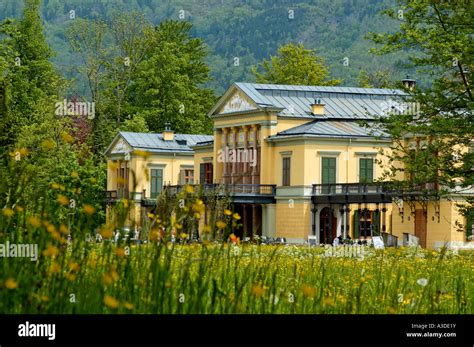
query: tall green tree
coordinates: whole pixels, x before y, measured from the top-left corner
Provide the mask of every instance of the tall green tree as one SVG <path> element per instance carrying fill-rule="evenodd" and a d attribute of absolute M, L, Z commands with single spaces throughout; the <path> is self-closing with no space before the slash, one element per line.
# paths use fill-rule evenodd
<path fill-rule="evenodd" d="M 474 14 L 471 1 L 425 0 L 398 0 L 398 6 L 384 12 L 389 16 L 400 21 L 399 31 L 391 33 L 373 33 L 371 36 L 374 42 L 382 45 L 373 50 L 379 54 L 407 51 L 412 55 L 408 64 L 432 79 L 432 85 L 425 88 L 405 89 L 409 95 L 404 101 L 418 106 L 411 108 L 417 112 L 399 112 L 379 119 L 377 127 L 391 135 L 394 141 L 390 158 L 392 164 L 387 171 L 387 175 L 394 177 L 401 173 L 408 184 L 420 186 L 426 183 L 437 183 L 442 187 L 467 187 L 474 184 L 474 152 L 467 150 L 474 139 L 474 126 L 472 80 L 474 44 L 472 38 L 472 26 Z"/>
<path fill-rule="evenodd" d="M 324 61 L 321 57 L 317 56 L 314 50 L 306 49 L 302 43 L 298 44 L 290 43 L 280 47 L 276 56 L 272 56 L 269 61 L 264 59 L 257 67 L 252 67 L 252 72 L 255 76 L 258 83 L 268 83 L 294 85 L 310 85 L 331 86 L 340 84 L 341 80 L 336 80 L 330 79 L 328 69 L 325 65 Z"/>
<path fill-rule="evenodd" d="M 161 131 L 164 127 L 165 123 L 169 122 L 175 131 L 185 133 L 211 133 L 211 123 L 207 116 L 207 112 L 215 101 L 212 90 L 208 89 L 203 86 L 209 79 L 210 70 L 204 61 L 209 51 L 201 39 L 189 36 L 192 26 L 189 22 L 167 20 L 160 23 L 150 37 L 151 43 L 150 52 L 137 69 L 137 77 L 130 89 L 129 103 L 133 106 L 132 110 L 141 115 L 146 119 L 150 131 Z"/>
<path fill-rule="evenodd" d="M 0 43 L 0 79 L 5 91 L 6 98 L 4 115 L 0 121 L 0 144 L 1 148 L 12 147 L 22 127 L 41 120 L 47 113 L 54 109 L 54 103 L 61 87 L 62 81 L 49 60 L 52 56 L 52 52 L 46 42 L 43 32 L 43 28 L 40 16 L 40 0 L 26 0 L 21 20 L 5 20 L 0 26 L 0 33 L 4 37 Z"/>

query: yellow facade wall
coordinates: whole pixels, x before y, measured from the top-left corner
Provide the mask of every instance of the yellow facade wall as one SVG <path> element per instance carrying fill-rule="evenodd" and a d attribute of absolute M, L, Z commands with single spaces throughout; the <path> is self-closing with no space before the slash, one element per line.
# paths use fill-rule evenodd
<path fill-rule="evenodd" d="M 286 200 L 277 201 L 275 214 L 276 218 L 276 230 L 275 237 L 285 237 L 290 241 L 291 239 L 302 240 L 307 240 L 307 236 L 311 234 L 311 202 L 308 200 L 295 200 L 292 208 L 287 199 Z"/>
<path fill-rule="evenodd" d="M 130 192 L 141 192 L 145 189 L 147 196 L 149 196 L 150 190 L 150 182 L 149 178 L 151 168 L 163 168 L 163 183 L 166 184 L 175 185 L 179 183 L 180 171 L 182 167 L 194 167 L 194 160 L 193 156 L 175 155 L 169 155 L 165 154 L 164 156 L 156 155 L 152 155 L 145 159 L 144 157 L 133 155 L 130 159 L 127 164 L 130 170 L 129 189 Z M 108 169 L 107 190 L 117 190 L 117 180 L 116 163 L 112 160 L 108 159 Z M 133 178 L 135 174 L 135 183 Z"/>

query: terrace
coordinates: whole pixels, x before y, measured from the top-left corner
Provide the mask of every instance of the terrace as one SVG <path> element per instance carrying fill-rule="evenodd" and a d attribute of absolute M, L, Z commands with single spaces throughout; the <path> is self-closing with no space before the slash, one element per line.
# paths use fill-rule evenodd
<path fill-rule="evenodd" d="M 359 203 L 391 203 L 394 199 L 415 200 L 437 200 L 438 196 L 438 192 L 433 185 L 428 184 L 424 186 L 420 186 L 407 188 L 396 182 L 377 182 L 373 183 L 361 183 L 329 184 L 313 184 L 312 193 L 312 199 L 313 203 L 338 203 L 342 204 Z"/>
<path fill-rule="evenodd" d="M 192 185 L 196 192 L 200 192 L 205 195 L 208 193 L 217 191 L 221 195 L 229 195 L 232 199 L 234 203 L 274 203 L 275 201 L 276 185 L 260 184 L 205 184 L 203 185 Z M 113 203 L 121 199 L 129 199 L 137 201 L 140 201 L 143 206 L 152 206 L 156 204 L 156 199 L 149 196 L 145 190 L 141 192 L 114 191 L 105 191 L 105 199 L 107 203 Z M 187 186 L 183 185 L 165 185 L 162 189 L 171 195 L 175 195 L 182 191 Z"/>

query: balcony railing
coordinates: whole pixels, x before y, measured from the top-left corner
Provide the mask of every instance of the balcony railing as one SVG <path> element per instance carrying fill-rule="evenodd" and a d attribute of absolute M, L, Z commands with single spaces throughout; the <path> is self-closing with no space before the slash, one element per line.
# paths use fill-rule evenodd
<path fill-rule="evenodd" d="M 314 184 L 312 190 L 313 201 L 318 203 L 323 202 L 349 203 L 354 202 L 390 202 L 394 198 L 425 199 L 436 199 L 438 196 L 438 191 L 435 186 L 428 184 L 408 187 L 399 182 L 376 182 L 372 183 L 357 183 L 335 184 Z"/>
<path fill-rule="evenodd" d="M 130 192 L 126 190 L 122 189 L 119 190 L 105 191 L 105 198 L 106 202 L 114 202 L 118 200 L 124 199 L 137 200 L 141 200 L 143 196 L 143 192 Z"/>
<path fill-rule="evenodd" d="M 276 185 L 262 184 L 206 184 L 204 185 L 192 185 L 195 191 L 201 191 L 205 193 L 208 192 L 217 190 L 224 194 L 235 195 L 251 195 L 270 196 L 274 196 L 276 192 Z M 169 185 L 164 187 L 164 189 L 167 189 L 170 194 L 177 194 L 187 186 L 183 185 Z"/>
<path fill-rule="evenodd" d="M 212 192 L 216 192 L 219 194 L 232 196 L 241 202 L 258 202 L 267 203 L 273 201 L 276 193 L 276 185 L 260 184 L 205 184 L 201 185 L 191 185 L 196 193 L 202 193 L 206 194 Z M 112 203 L 122 199 L 129 199 L 150 206 L 156 204 L 156 197 L 151 197 L 146 191 L 138 192 L 129 192 L 114 190 L 105 192 L 105 199 L 107 203 Z M 185 189 L 186 185 L 165 185 L 162 190 L 171 195 L 175 195 Z"/>

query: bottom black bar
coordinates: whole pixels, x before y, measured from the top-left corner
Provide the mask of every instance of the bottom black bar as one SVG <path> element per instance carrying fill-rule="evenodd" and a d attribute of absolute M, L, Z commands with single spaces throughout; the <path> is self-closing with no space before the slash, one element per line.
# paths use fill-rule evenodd
<path fill-rule="evenodd" d="M 472 346 L 474 342 L 474 315 L 457 316 L 451 315 L 267 315 L 256 315 L 0 315 L 0 346 L 27 345 L 124 344 L 128 345 L 159 344 L 217 344 L 224 345 L 232 343 L 273 344 L 306 344 L 353 345 L 359 344 L 388 345 L 461 345 Z"/>

